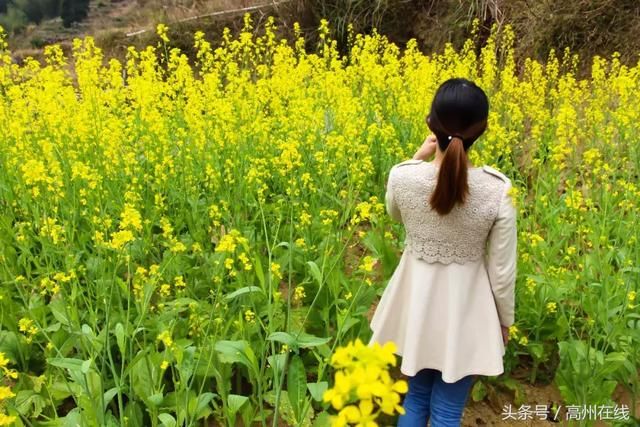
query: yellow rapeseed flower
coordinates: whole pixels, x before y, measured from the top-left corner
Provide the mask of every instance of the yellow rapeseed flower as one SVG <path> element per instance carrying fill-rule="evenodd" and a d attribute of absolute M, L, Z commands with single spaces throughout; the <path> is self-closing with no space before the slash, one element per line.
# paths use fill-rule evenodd
<path fill-rule="evenodd" d="M 0 413 L 0 426 L 11 426 L 15 424 L 16 418 L 15 416 L 11 416 L 4 414 Z"/>
<path fill-rule="evenodd" d="M 157 25 L 156 30 L 157 35 L 160 37 L 163 42 L 168 43 L 169 39 L 167 35 L 168 27 L 164 24 L 161 23 Z"/>
<path fill-rule="evenodd" d="M 325 391 L 322 399 L 340 412 L 334 418 L 334 425 L 372 425 L 380 413 L 392 415 L 397 413 L 401 414 L 405 411 L 400 404 L 400 394 L 407 392 L 408 386 L 405 380 L 393 381 L 388 372 L 388 367 L 396 365 L 395 348 L 394 343 L 388 342 L 383 346 L 377 343 L 367 347 L 359 339 L 335 350 L 330 363 L 336 370 L 333 387 Z"/>

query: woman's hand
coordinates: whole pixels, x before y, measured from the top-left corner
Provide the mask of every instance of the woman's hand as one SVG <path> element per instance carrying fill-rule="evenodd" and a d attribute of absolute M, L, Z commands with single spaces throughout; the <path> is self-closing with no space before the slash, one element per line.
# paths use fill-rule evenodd
<path fill-rule="evenodd" d="M 430 157 L 436 152 L 436 148 L 437 140 L 435 134 L 429 134 L 425 140 L 422 145 L 414 155 L 413 158 L 415 160 L 421 160 L 426 161 Z"/>
<path fill-rule="evenodd" d="M 503 340 L 504 345 L 507 345 L 509 338 L 509 328 L 501 325 L 501 329 Z"/>

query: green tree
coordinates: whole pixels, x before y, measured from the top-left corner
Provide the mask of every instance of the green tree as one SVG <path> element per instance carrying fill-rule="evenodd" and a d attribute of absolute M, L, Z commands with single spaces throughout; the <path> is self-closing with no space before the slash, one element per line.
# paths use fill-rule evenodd
<path fill-rule="evenodd" d="M 62 0 L 61 15 L 62 20 L 65 27 L 69 27 L 73 22 L 78 22 L 86 18 L 88 14 L 89 8 L 89 0 Z"/>

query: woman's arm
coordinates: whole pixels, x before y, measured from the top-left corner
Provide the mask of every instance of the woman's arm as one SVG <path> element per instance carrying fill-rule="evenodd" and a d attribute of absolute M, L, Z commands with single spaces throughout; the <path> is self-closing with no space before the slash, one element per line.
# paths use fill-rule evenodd
<path fill-rule="evenodd" d="M 402 220 L 399 208 L 395 201 L 393 187 L 393 179 L 395 170 L 397 165 L 391 168 L 388 179 L 386 184 L 385 201 L 386 208 L 387 212 L 392 219 L 399 222 L 402 222 Z"/>
<path fill-rule="evenodd" d="M 437 139 L 434 134 L 429 134 L 426 138 L 421 147 L 417 150 L 412 159 L 415 160 L 421 160 L 425 161 L 433 155 L 436 151 Z"/>
<path fill-rule="evenodd" d="M 510 327 L 514 322 L 515 298 L 515 285 L 517 265 L 517 242 L 516 209 L 508 193 L 512 185 L 509 180 L 505 186 L 496 220 L 489 234 L 489 249 L 487 270 L 500 322 L 503 327 Z"/>

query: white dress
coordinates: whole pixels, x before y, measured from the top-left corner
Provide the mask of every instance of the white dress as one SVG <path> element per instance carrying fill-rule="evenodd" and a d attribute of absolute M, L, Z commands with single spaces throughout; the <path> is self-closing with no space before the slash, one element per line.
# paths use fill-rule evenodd
<path fill-rule="evenodd" d="M 500 325 L 509 326 L 514 323 L 514 293 L 516 269 L 516 212 L 508 192 L 512 184 L 504 174 L 488 166 L 468 169 L 469 195 L 463 207 L 457 205 L 446 217 L 439 217 L 427 203 L 437 181 L 438 165 L 417 160 L 410 160 L 394 165 L 390 172 L 386 192 L 386 209 L 392 218 L 403 223 L 406 231 L 405 248 L 398 265 L 387 285 L 370 323 L 373 334 L 369 343 L 393 341 L 402 360 L 400 368 L 403 374 L 413 376 L 424 367 L 441 370 L 443 381 L 452 383 L 468 375 L 494 376 L 503 373 L 503 357 L 505 352 Z"/>

